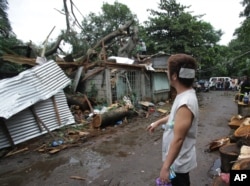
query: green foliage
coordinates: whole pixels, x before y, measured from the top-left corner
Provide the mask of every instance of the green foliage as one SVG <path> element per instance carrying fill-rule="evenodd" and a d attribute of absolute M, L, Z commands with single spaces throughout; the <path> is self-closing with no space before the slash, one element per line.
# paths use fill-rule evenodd
<path fill-rule="evenodd" d="M 245 19 L 242 23 L 240 27 L 235 30 L 234 34 L 236 38 L 229 43 L 229 48 L 230 52 L 229 55 L 231 59 L 231 67 L 232 67 L 234 71 L 234 75 L 241 76 L 245 75 L 250 76 L 250 66 L 249 62 L 250 56 L 250 44 L 249 46 L 250 40 L 250 0 L 243 0 L 242 3 L 244 10 L 240 13 L 240 17 L 245 17 Z"/>
<path fill-rule="evenodd" d="M 242 0 L 242 4 L 244 8 L 245 6 L 245 8 L 240 14 L 241 17 L 245 17 L 249 18 L 250 16 L 250 0 Z"/>
<path fill-rule="evenodd" d="M 12 31 L 12 30 L 8 17 L 7 11 L 8 7 L 8 3 L 7 0 L 0 0 L 0 37 L 8 37 Z"/>
<path fill-rule="evenodd" d="M 151 13 L 148 21 L 145 22 L 145 32 L 148 37 L 147 40 L 150 42 L 147 42 L 150 53 L 155 53 L 159 51 L 163 51 L 168 54 L 179 53 L 186 53 L 192 55 L 197 58 L 200 64 L 201 72 L 199 73 L 206 72 L 205 76 L 209 76 L 213 72 L 202 70 L 208 68 L 212 64 L 218 63 L 214 57 L 219 56 L 218 50 L 212 49 L 217 46 L 218 41 L 219 41 L 222 34 L 221 30 L 214 30 L 213 26 L 209 23 L 205 22 L 201 20 L 202 15 L 194 16 L 185 10 L 189 8 L 178 3 L 174 0 L 162 0 L 159 6 L 160 11 L 150 10 Z"/>
<path fill-rule="evenodd" d="M 133 14 L 127 6 L 116 1 L 112 6 L 112 4 L 104 3 L 101 9 L 101 13 L 97 14 L 96 14 L 92 12 L 87 16 L 84 17 L 82 23 L 81 38 L 88 43 L 88 46 L 91 47 L 98 41 L 107 35 L 118 29 L 120 26 L 124 25 L 127 21 L 132 20 L 138 21 L 137 20 L 136 15 Z M 117 55 L 118 46 L 120 43 L 119 38 L 115 38 L 115 41 L 107 41 L 109 42 L 104 45 L 110 44 L 110 46 L 109 50 L 112 51 L 113 55 Z"/>
<path fill-rule="evenodd" d="M 197 20 L 203 16 L 193 16 L 189 13 L 185 12 L 186 7 L 179 4 L 174 0 L 162 0 L 159 7 L 161 11 L 150 10 L 152 17 L 149 17 L 149 21 L 145 22 L 145 28 L 146 32 L 149 37 L 149 40 L 152 40 L 157 43 L 157 47 L 153 48 L 157 51 L 164 51 L 169 54 L 174 53 L 188 53 L 197 56 L 196 53 L 199 53 L 199 50 L 206 50 L 211 47 L 212 47 L 218 42 L 221 35 L 221 31 L 215 31 L 212 26 L 208 23 L 199 20 Z"/>
<path fill-rule="evenodd" d="M 8 3 L 7 0 L 0 0 L 0 73 L 15 73 L 20 72 L 24 70 L 24 67 L 20 65 L 12 63 L 6 62 L 4 62 L 1 58 L 3 54 L 8 53 L 15 53 L 10 49 L 14 46 L 20 45 L 22 42 L 18 40 L 12 31 L 12 30 L 8 17 L 7 11 L 8 7 Z"/>

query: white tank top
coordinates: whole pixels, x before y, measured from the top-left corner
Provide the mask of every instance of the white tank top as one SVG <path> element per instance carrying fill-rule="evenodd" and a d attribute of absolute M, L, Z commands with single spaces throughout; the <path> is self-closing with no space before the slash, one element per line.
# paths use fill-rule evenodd
<path fill-rule="evenodd" d="M 198 120 L 199 110 L 198 103 L 195 91 L 196 90 L 190 89 L 176 96 L 175 100 L 172 106 L 168 122 L 167 122 L 163 136 L 162 151 L 162 158 L 164 162 L 169 149 L 169 145 L 173 138 L 174 117 L 175 117 L 176 112 L 181 106 L 186 105 L 190 110 L 193 114 L 194 118 L 193 119 L 192 125 L 188 132 L 180 151 L 178 156 L 175 160 L 172 166 L 175 172 L 180 173 L 186 173 L 197 166 L 196 157 L 196 148 L 195 148 L 197 132 Z"/>

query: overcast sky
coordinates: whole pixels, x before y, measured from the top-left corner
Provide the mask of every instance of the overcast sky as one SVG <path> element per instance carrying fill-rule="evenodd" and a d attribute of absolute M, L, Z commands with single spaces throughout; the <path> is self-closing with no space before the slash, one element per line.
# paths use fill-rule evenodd
<path fill-rule="evenodd" d="M 41 44 L 55 25 L 56 27 L 50 38 L 54 38 L 58 35 L 59 31 L 66 28 L 65 17 L 56 10 L 62 10 L 63 4 L 63 0 L 8 0 L 9 6 L 8 14 L 12 27 L 18 38 L 25 42 L 31 41 L 37 44 Z M 242 5 L 240 4 L 241 0 L 175 0 L 184 5 L 192 5 L 188 10 L 193 11 L 193 15 L 205 14 L 203 20 L 210 23 L 216 30 L 221 29 L 224 34 L 221 39 L 220 44 L 227 44 L 233 37 L 234 30 L 239 27 L 242 20 L 239 18 L 239 14 L 243 9 Z M 157 9 L 160 0 L 117 0 L 119 2 L 128 6 L 133 13 L 135 13 L 141 22 L 147 20 L 149 13 L 146 9 Z M 96 13 L 101 12 L 101 7 L 104 1 L 110 4 L 114 4 L 115 0 L 73 0 L 81 13 L 85 16 L 92 12 Z M 79 21 L 81 20 L 80 14 L 77 14 Z M 76 9 L 74 13 L 77 13 Z"/>

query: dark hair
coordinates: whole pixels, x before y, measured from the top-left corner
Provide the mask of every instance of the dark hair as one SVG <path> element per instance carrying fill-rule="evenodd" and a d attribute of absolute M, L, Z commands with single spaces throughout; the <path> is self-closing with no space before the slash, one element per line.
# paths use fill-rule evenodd
<path fill-rule="evenodd" d="M 191 56 L 186 54 L 174 54 L 176 55 L 171 55 L 168 59 L 168 69 L 170 77 L 175 73 L 176 73 L 177 77 L 181 84 L 182 84 L 187 87 L 191 87 L 193 84 L 195 78 L 181 78 L 179 77 L 179 73 L 181 68 L 185 68 L 194 69 L 196 72 L 197 67 L 197 63 L 195 59 Z"/>

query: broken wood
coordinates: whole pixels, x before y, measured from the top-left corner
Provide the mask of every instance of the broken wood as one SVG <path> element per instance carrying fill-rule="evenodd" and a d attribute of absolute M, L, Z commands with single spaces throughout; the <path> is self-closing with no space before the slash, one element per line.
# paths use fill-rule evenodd
<path fill-rule="evenodd" d="M 55 28 L 55 26 L 54 26 L 48 35 L 43 43 L 44 46 L 41 53 L 41 57 L 45 57 L 45 53 L 48 41 L 49 38 L 51 34 Z"/>
<path fill-rule="evenodd" d="M 91 113 L 93 113 L 93 108 L 87 96 L 84 94 L 84 97 L 90 109 Z"/>
<path fill-rule="evenodd" d="M 93 49 L 99 48 L 97 47 L 102 46 L 102 42 L 107 43 L 108 43 L 113 39 L 118 36 L 125 35 L 129 34 L 127 32 L 128 28 L 132 25 L 134 21 L 132 20 L 128 21 L 124 24 L 124 25 L 120 27 L 115 31 L 107 35 L 97 42 L 95 46 L 94 45 Z"/>
<path fill-rule="evenodd" d="M 46 53 L 45 51 L 45 55 L 44 53 L 45 57 L 47 57 L 52 55 L 58 51 L 56 50 L 61 48 L 59 47 L 61 43 L 61 42 L 63 39 L 62 35 L 61 37 L 60 35 L 57 39 L 57 40 L 54 44 L 51 49 L 49 49 Z"/>
<path fill-rule="evenodd" d="M 62 150 L 72 147 L 77 147 L 80 145 L 76 144 L 63 144 L 65 145 L 61 145 L 57 147 L 50 148 L 49 151 L 50 154 L 54 154 L 61 151 Z"/>
<path fill-rule="evenodd" d="M 61 125 L 61 120 L 58 109 L 57 104 L 55 98 L 55 96 L 52 96 L 53 105 L 55 110 L 57 120 L 59 124 L 60 127 Z"/>
<path fill-rule="evenodd" d="M 60 149 L 56 148 L 49 151 L 50 154 L 54 154 L 62 150 Z"/>
<path fill-rule="evenodd" d="M 102 123 L 102 119 L 101 115 L 97 114 L 96 113 L 93 117 L 93 119 L 91 123 L 91 126 L 94 128 L 99 128 L 100 127 Z"/>
<path fill-rule="evenodd" d="M 34 151 L 40 151 L 38 152 L 44 151 L 44 149 L 46 146 L 46 144 L 44 144 L 40 146 L 33 150 Z"/>
<path fill-rule="evenodd" d="M 36 58 L 29 58 L 15 55 L 5 54 L 2 57 L 4 60 L 10 62 L 22 65 L 28 65 L 33 66 L 37 65 L 36 60 Z M 68 62 L 56 61 L 56 62 L 62 69 L 69 68 L 76 68 L 80 66 L 82 66 L 78 63 L 74 62 Z"/>
<path fill-rule="evenodd" d="M 158 109 L 156 110 L 162 113 L 165 114 L 169 111 L 168 110 L 162 109 L 158 108 L 160 109 Z"/>
<path fill-rule="evenodd" d="M 93 48 L 90 48 L 87 50 L 92 52 L 87 52 L 87 55 L 81 57 L 76 60 L 77 62 L 81 62 L 82 64 L 89 60 L 92 56 L 94 54 L 95 56 L 96 52 L 94 52 L 97 48 L 102 46 L 102 43 L 106 43 L 104 44 L 106 45 L 112 41 L 112 40 L 118 36 L 126 35 L 128 34 L 127 32 L 128 28 L 135 22 L 133 20 L 129 20 L 131 21 L 128 21 L 122 26 L 118 28 L 118 29 L 107 35 L 101 39 L 95 44 Z"/>
<path fill-rule="evenodd" d="M 3 58 L 3 60 L 14 63 L 24 65 L 24 64 L 32 66 L 38 65 L 36 63 L 36 59 L 34 58 L 30 58 L 24 57 L 13 55 L 6 54 L 2 56 Z"/>
<path fill-rule="evenodd" d="M 85 180 L 87 179 L 79 176 L 70 176 L 71 179 L 84 180 Z"/>
<path fill-rule="evenodd" d="M 34 106 L 31 106 L 30 108 L 32 112 L 32 113 L 36 120 L 39 126 L 42 125 L 52 137 L 54 140 L 55 138 L 55 137 L 48 128 L 43 122 L 37 114 L 35 110 Z"/>
<path fill-rule="evenodd" d="M 81 80 L 82 82 L 89 78 L 90 77 L 99 73 L 105 69 L 105 67 L 101 67 L 99 68 L 92 73 L 87 76 L 86 76 Z"/>
<path fill-rule="evenodd" d="M 24 148 L 16 151 L 12 151 L 6 154 L 5 157 L 8 157 L 22 152 L 29 150 L 28 147 L 26 147 Z"/>
<path fill-rule="evenodd" d="M 213 140 L 213 141 L 208 144 L 209 147 L 208 148 L 209 152 L 217 150 L 221 147 L 230 142 L 230 141 L 229 137 L 221 137 L 223 138 Z"/>

